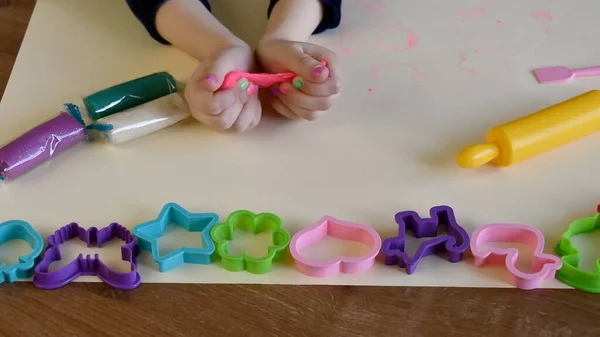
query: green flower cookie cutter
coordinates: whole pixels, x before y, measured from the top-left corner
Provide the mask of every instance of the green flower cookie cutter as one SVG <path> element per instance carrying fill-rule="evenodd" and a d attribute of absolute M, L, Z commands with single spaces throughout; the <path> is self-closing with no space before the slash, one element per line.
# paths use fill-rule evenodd
<path fill-rule="evenodd" d="M 254 274 L 264 274 L 271 271 L 273 263 L 282 260 L 286 255 L 288 246 L 291 239 L 290 233 L 282 227 L 282 221 L 276 214 L 266 213 L 255 214 L 249 211 L 243 210 L 232 212 L 225 221 L 212 228 L 210 234 L 216 246 L 214 257 L 220 257 L 223 265 L 226 270 L 235 272 L 245 270 Z M 257 257 L 249 256 L 246 251 L 240 255 L 233 255 L 229 254 L 229 245 L 233 238 L 235 229 L 247 231 L 254 235 L 265 232 L 272 232 L 272 243 L 268 248 L 267 256 Z"/>
<path fill-rule="evenodd" d="M 556 252 L 561 258 L 563 262 L 563 267 L 556 272 L 556 277 L 566 284 L 580 290 L 592 293 L 600 293 L 600 259 L 596 260 L 595 272 L 589 272 L 579 268 L 580 254 L 570 239 L 574 236 L 593 232 L 600 229 L 600 212 L 595 216 L 576 220 L 571 222 L 567 230 L 562 236 L 560 241 L 556 248 Z"/>

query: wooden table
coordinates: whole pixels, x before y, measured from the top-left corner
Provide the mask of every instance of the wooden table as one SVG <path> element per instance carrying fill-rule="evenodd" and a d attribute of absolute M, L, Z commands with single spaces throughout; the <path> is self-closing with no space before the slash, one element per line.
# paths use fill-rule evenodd
<path fill-rule="evenodd" d="M 128 292 L 115 291 L 100 283 L 76 283 L 57 291 L 39 291 L 30 283 L 0 285 L 0 336 L 301 336 L 456 336 L 501 337 L 512 336 L 600 336 L 600 297 L 573 290 L 545 290 L 525 291 L 511 289 L 299 286 L 144 284 L 137 290 Z M 0 0 L 0 95 L 2 95 L 34 6 L 35 0 Z"/>

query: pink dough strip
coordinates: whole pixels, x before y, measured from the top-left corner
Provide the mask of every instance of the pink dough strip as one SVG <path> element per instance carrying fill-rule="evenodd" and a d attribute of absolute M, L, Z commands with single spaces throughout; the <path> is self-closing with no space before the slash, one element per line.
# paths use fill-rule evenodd
<path fill-rule="evenodd" d="M 280 73 L 251 73 L 234 71 L 229 73 L 226 75 L 222 84 L 217 91 L 228 89 L 234 87 L 241 78 L 245 78 L 249 81 L 255 84 L 261 88 L 267 88 L 275 85 L 279 83 L 288 82 L 298 75 L 292 72 Z M 325 66 L 328 64 L 324 61 L 320 62 Z"/>
<path fill-rule="evenodd" d="M 279 83 L 291 81 L 297 74 L 291 73 L 280 73 L 276 74 L 262 73 L 254 73 L 238 72 L 236 71 L 228 73 L 225 77 L 222 86 L 217 90 L 223 90 L 228 89 L 234 87 L 241 78 L 245 78 L 249 81 L 255 84 L 261 88 L 267 88 Z"/>

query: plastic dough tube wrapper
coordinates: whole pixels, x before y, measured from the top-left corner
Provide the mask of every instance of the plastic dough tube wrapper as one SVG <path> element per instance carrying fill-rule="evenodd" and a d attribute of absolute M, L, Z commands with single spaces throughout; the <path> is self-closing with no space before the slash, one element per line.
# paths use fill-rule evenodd
<path fill-rule="evenodd" d="M 600 91 L 593 90 L 542 110 L 493 128 L 489 131 L 485 142 L 467 147 L 459 153 L 456 160 L 461 167 L 470 168 L 481 166 L 489 162 L 498 166 L 509 166 L 517 163 L 596 132 L 600 131 Z"/>
<path fill-rule="evenodd" d="M 86 139 L 84 126 L 79 119 L 66 112 L 61 112 L 60 114 L 27 131 L 19 137 L 11 141 L 0 148 L 0 181 L 8 181 L 16 178 L 26 173 L 77 144 L 82 142 Z"/>
<path fill-rule="evenodd" d="M 121 144 L 155 132 L 168 127 L 181 121 L 190 116 L 190 112 L 186 102 L 178 93 L 168 95 L 127 110 L 98 120 L 88 128 L 89 132 L 93 139 L 101 138 L 108 143 L 113 144 Z"/>
<path fill-rule="evenodd" d="M 145 76 L 112 86 L 87 96 L 83 97 L 83 104 L 79 105 L 83 115 L 89 116 L 90 120 L 96 120 L 127 110 L 167 95 L 177 92 L 177 83 L 171 74 L 164 72 L 158 72 Z"/>

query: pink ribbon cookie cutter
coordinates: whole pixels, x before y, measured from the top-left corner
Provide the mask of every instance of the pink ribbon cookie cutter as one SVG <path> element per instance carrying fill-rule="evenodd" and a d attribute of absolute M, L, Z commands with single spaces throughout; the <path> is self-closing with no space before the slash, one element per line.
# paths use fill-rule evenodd
<path fill-rule="evenodd" d="M 544 280 L 553 279 L 557 270 L 561 268 L 562 262 L 559 258 L 553 255 L 543 253 L 544 245 L 544 237 L 540 230 L 533 226 L 522 224 L 496 223 L 492 224 L 487 224 L 477 228 L 471 238 L 471 251 L 475 261 L 475 266 L 479 268 L 487 264 L 504 264 L 511 275 L 511 280 L 518 289 L 529 290 L 538 288 Z M 520 270 L 516 266 L 519 252 L 517 248 L 499 248 L 493 247 L 483 248 L 482 246 L 489 243 L 520 243 L 534 247 L 532 261 L 533 273 L 527 273 Z"/>
<path fill-rule="evenodd" d="M 326 277 L 341 273 L 351 274 L 363 272 L 367 270 L 374 265 L 376 257 L 381 247 L 382 241 L 379 235 L 374 229 L 369 226 L 340 220 L 330 216 L 325 216 L 312 226 L 304 229 L 296 233 L 292 238 L 290 245 L 290 252 L 295 261 L 296 269 L 306 275 L 313 277 Z M 330 236 L 341 239 L 363 243 L 370 248 L 369 254 L 358 257 L 350 257 L 340 256 L 325 260 L 309 258 L 301 256 L 301 251 L 313 245 L 322 240 L 325 236 Z"/>

